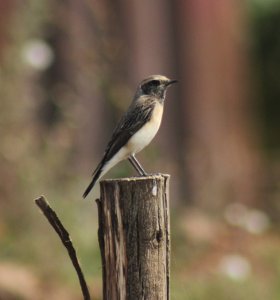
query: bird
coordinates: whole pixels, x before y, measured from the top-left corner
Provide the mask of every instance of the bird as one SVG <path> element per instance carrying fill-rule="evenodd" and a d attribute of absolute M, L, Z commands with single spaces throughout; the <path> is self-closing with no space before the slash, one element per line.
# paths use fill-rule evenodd
<path fill-rule="evenodd" d="M 105 150 L 103 157 L 92 174 L 92 179 L 90 183 L 83 194 L 83 198 L 86 198 L 98 180 L 102 177 L 114 166 L 121 161 L 128 159 L 129 161 L 139 174 L 141 176 L 147 176 L 147 173 L 136 158 L 135 154 L 139 152 L 149 144 L 155 136 L 160 127 L 163 113 L 164 104 L 166 96 L 166 92 L 169 86 L 179 81 L 176 80 L 172 80 L 162 75 L 153 75 L 143 79 L 138 86 L 134 97 L 127 111 L 119 121 Z"/>

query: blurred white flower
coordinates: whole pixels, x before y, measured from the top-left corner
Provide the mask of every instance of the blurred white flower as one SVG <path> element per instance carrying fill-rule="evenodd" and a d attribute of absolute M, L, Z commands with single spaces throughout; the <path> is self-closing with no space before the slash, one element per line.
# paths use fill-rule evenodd
<path fill-rule="evenodd" d="M 244 220 L 246 217 L 247 212 L 248 210 L 246 206 L 240 203 L 232 203 L 227 206 L 225 210 L 225 218 L 229 224 L 237 226 L 241 226 L 244 224 Z"/>
<path fill-rule="evenodd" d="M 224 215 L 227 222 L 232 225 L 241 227 L 242 228 L 253 234 L 261 234 L 265 232 L 269 228 L 270 222 L 268 215 L 261 211 L 256 209 L 248 209 L 245 205 L 238 203 L 233 203 L 226 207 Z"/>
<path fill-rule="evenodd" d="M 44 40 L 35 39 L 31 40 L 30 40 L 25 43 L 22 49 L 22 58 L 24 62 L 32 67 L 37 70 L 42 71 L 46 70 L 53 62 L 54 60 L 54 54 L 52 49 Z"/>
<path fill-rule="evenodd" d="M 218 268 L 221 273 L 225 275 L 234 280 L 242 281 L 249 277 L 251 273 L 251 265 L 249 261 L 244 257 L 240 255 L 234 254 L 230 255 L 227 255 L 222 258 L 219 264 Z"/>
<path fill-rule="evenodd" d="M 244 227 L 246 228 L 248 232 L 255 234 L 261 234 L 265 232 L 269 227 L 270 225 L 270 221 L 268 215 L 263 212 L 255 209 L 253 210 L 248 211 L 245 221 Z"/>

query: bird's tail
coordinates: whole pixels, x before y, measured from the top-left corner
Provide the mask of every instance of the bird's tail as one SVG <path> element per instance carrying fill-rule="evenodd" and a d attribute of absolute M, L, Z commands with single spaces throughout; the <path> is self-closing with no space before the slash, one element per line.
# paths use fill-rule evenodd
<path fill-rule="evenodd" d="M 117 153 L 118 154 L 113 157 L 109 161 L 105 155 L 103 159 L 93 173 L 93 177 L 91 182 L 85 191 L 83 195 L 83 198 L 87 198 L 86 197 L 94 186 L 98 179 L 103 176 L 115 165 L 121 160 L 124 159 L 123 155 L 120 155 Z"/>
<path fill-rule="evenodd" d="M 99 165 L 93 174 L 93 176 L 92 180 L 89 185 L 86 189 L 83 195 L 83 199 L 84 197 L 85 199 L 90 192 L 99 178 L 100 178 L 103 171 L 102 165 Z"/>

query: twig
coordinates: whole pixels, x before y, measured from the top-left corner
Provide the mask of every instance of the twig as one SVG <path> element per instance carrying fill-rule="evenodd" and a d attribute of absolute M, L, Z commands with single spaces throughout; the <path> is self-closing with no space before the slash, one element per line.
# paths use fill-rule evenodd
<path fill-rule="evenodd" d="M 63 244 L 67 250 L 70 258 L 78 276 L 81 288 L 84 298 L 84 300 L 91 300 L 89 292 L 84 276 L 77 258 L 76 252 L 68 232 L 62 224 L 55 212 L 49 205 L 45 198 L 42 195 L 34 201 L 41 210 L 45 216 L 60 238 Z"/>

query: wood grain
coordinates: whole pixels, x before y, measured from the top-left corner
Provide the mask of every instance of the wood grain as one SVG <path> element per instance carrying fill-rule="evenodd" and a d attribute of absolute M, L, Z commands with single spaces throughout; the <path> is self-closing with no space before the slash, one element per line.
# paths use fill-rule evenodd
<path fill-rule="evenodd" d="M 103 300 L 127 299 L 130 300 L 142 299 L 153 300 L 158 299 L 162 300 L 169 299 L 170 251 L 169 206 L 168 188 L 169 182 L 169 175 L 164 175 L 160 174 L 151 176 L 101 181 L 101 199 L 97 200 L 99 215 L 99 241 L 102 259 L 103 279 Z"/>

